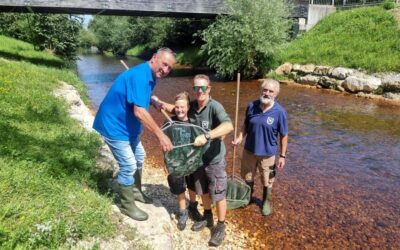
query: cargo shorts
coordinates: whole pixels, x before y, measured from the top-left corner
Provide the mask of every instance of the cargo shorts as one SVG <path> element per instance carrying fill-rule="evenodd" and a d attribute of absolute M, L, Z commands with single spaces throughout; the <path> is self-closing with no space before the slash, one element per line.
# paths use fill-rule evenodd
<path fill-rule="evenodd" d="M 273 183 L 275 180 L 276 172 L 275 155 L 269 156 L 257 156 L 244 148 L 241 163 L 241 177 L 247 181 L 254 181 L 254 177 L 257 170 L 260 172 L 261 177 L 261 181 L 263 185 L 267 187 L 272 188 Z"/>

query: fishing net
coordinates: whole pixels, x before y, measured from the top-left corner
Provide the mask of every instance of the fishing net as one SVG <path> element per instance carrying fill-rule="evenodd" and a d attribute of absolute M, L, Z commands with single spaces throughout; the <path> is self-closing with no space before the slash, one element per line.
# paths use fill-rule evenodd
<path fill-rule="evenodd" d="M 167 168 L 169 174 L 179 177 L 188 175 L 194 172 L 203 165 L 202 157 L 204 153 L 206 148 L 205 146 L 199 147 L 193 146 L 194 141 L 197 136 L 206 133 L 206 132 L 202 127 L 188 123 L 176 121 L 169 121 L 161 128 L 165 134 L 169 137 L 173 145 L 173 150 L 169 151 L 164 154 L 164 162 Z"/>
<path fill-rule="evenodd" d="M 251 197 L 251 188 L 239 177 L 234 174 L 233 173 L 232 177 L 228 178 L 227 192 L 226 194 L 227 204 L 227 208 L 230 209 L 234 209 L 247 206 L 249 204 Z"/>

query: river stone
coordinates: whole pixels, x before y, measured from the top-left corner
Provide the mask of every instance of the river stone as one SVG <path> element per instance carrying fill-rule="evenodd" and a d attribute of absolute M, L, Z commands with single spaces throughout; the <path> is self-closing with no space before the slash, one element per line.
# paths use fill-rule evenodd
<path fill-rule="evenodd" d="M 399 93 L 400 91 L 400 74 L 387 74 L 382 77 L 382 86 L 384 91 L 387 92 L 395 92 Z"/>
<path fill-rule="evenodd" d="M 400 101 L 400 93 L 396 93 L 388 92 L 386 93 L 385 94 L 384 92 L 383 97 L 394 100 L 399 101 Z"/>
<path fill-rule="evenodd" d="M 319 79 L 318 84 L 321 86 L 325 88 L 335 89 L 337 85 L 337 81 L 339 80 L 332 78 L 331 78 L 327 76 L 323 76 Z"/>
<path fill-rule="evenodd" d="M 293 64 L 292 67 L 292 71 L 297 72 L 300 70 L 301 66 L 300 64 Z"/>
<path fill-rule="evenodd" d="M 316 66 L 313 73 L 316 75 L 323 75 L 328 76 L 326 75 L 331 75 L 333 68 L 328 66 Z"/>
<path fill-rule="evenodd" d="M 320 77 L 314 75 L 308 74 L 310 75 L 303 76 L 298 78 L 298 83 L 314 86 L 316 86 L 318 84 L 319 80 Z"/>
<path fill-rule="evenodd" d="M 355 93 L 358 92 L 370 93 L 376 90 L 380 85 L 381 87 L 381 79 L 363 74 L 358 74 L 351 76 L 347 77 L 343 83 L 343 86 L 347 91 Z"/>
<path fill-rule="evenodd" d="M 291 72 L 292 68 L 292 64 L 290 63 L 285 63 L 281 65 L 275 70 L 276 74 L 281 75 L 285 74 L 289 74 Z"/>
<path fill-rule="evenodd" d="M 345 68 L 341 67 L 337 67 L 332 70 L 331 76 L 338 79 L 343 80 L 344 80 L 349 76 L 355 73 L 356 71 L 353 69 Z"/>
<path fill-rule="evenodd" d="M 298 71 L 299 73 L 303 75 L 312 74 L 314 72 L 315 66 L 314 64 L 308 64 L 304 65 L 301 65 L 299 70 Z"/>

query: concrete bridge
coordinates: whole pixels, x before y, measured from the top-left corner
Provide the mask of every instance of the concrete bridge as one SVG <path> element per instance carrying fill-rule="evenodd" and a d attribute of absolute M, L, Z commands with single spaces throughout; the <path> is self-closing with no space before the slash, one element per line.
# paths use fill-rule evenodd
<path fill-rule="evenodd" d="M 224 4 L 224 0 L 0 0 L 0 12 L 23 12 L 46 13 L 90 14 L 95 15 L 111 15 L 134 16 L 151 16 L 184 17 L 214 17 L 219 14 L 223 14 L 228 13 Z M 308 0 L 294 0 L 295 5 L 295 9 L 292 15 L 295 18 L 307 18 Z"/>

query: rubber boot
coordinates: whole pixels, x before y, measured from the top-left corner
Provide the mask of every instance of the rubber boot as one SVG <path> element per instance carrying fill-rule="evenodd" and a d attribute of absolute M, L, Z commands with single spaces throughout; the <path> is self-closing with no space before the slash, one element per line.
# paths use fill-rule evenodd
<path fill-rule="evenodd" d="M 149 196 L 145 195 L 142 191 L 142 184 L 141 180 L 142 176 L 142 169 L 140 169 L 136 171 L 134 175 L 135 181 L 135 183 L 133 187 L 134 197 L 135 200 L 140 202 L 148 204 L 152 204 L 153 202 L 153 201 Z"/>
<path fill-rule="evenodd" d="M 204 214 L 203 219 L 194 223 L 191 228 L 192 231 L 200 231 L 206 227 L 211 228 L 212 228 L 214 224 L 212 211 L 210 209 L 208 213 L 207 210 L 206 210 Z"/>
<path fill-rule="evenodd" d="M 262 214 L 265 216 L 267 216 L 271 214 L 272 213 L 271 198 L 271 193 L 272 189 L 267 187 L 264 187 L 263 190 L 263 201 Z"/>
<path fill-rule="evenodd" d="M 213 229 L 210 241 L 208 242 L 210 246 L 219 246 L 222 242 L 224 240 L 225 234 L 225 226 L 224 222 L 219 222 L 219 220 L 215 228 Z"/>
<path fill-rule="evenodd" d="M 196 202 L 189 202 L 188 210 L 189 214 L 189 215 L 193 221 L 197 222 L 203 220 L 203 216 L 200 213 L 197 208 L 198 204 L 197 200 Z"/>
<path fill-rule="evenodd" d="M 148 219 L 148 214 L 136 206 L 134 198 L 133 187 L 131 186 L 119 185 L 119 189 L 121 204 L 121 212 L 135 220 L 139 221 L 143 221 Z"/>
<path fill-rule="evenodd" d="M 188 209 L 183 209 L 185 210 L 180 210 L 178 216 L 178 221 L 177 226 L 180 231 L 183 231 L 185 229 L 187 220 L 189 216 Z"/>
<path fill-rule="evenodd" d="M 253 197 L 254 185 L 254 181 L 245 181 L 245 183 L 249 186 L 251 190 L 250 191 L 250 202 L 248 203 L 254 203 L 255 201 Z"/>

